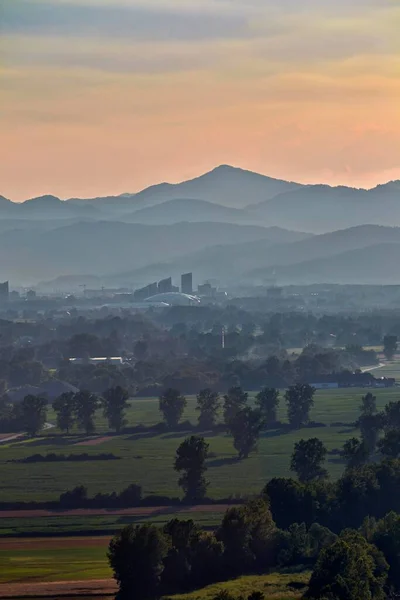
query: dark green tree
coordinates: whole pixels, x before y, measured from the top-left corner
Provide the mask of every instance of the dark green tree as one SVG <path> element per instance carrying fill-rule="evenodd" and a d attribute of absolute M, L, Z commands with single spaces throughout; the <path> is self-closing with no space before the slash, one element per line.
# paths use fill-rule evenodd
<path fill-rule="evenodd" d="M 383 352 L 387 360 L 393 360 L 395 354 L 396 354 L 398 346 L 398 340 L 397 336 L 391 335 L 386 335 L 383 340 L 383 345 L 384 347 Z"/>
<path fill-rule="evenodd" d="M 292 471 L 296 472 L 298 477 L 301 482 L 309 482 L 318 479 L 322 479 L 327 477 L 327 471 L 321 467 L 326 458 L 327 450 L 321 441 L 317 438 L 312 438 L 307 440 L 301 440 L 295 444 L 293 453 L 291 459 L 291 463 L 290 467 Z"/>
<path fill-rule="evenodd" d="M 184 441 L 177 449 L 175 458 L 174 469 L 182 474 L 178 482 L 184 491 L 186 500 L 193 503 L 205 498 L 208 485 L 204 475 L 207 468 L 205 462 L 208 456 L 209 446 L 203 437 L 192 436 Z"/>
<path fill-rule="evenodd" d="M 278 527 L 282 529 L 288 529 L 293 522 L 300 523 L 304 522 L 311 525 L 316 519 L 316 502 L 312 495 L 305 485 L 296 480 L 287 478 L 273 478 L 268 482 L 263 491 L 264 495 L 269 499 L 270 507 L 275 521 Z"/>
<path fill-rule="evenodd" d="M 258 566 L 266 569 L 274 561 L 273 556 L 275 539 L 274 539 L 276 528 L 267 501 L 260 497 L 243 505 L 228 509 L 217 532 L 217 539 L 224 544 L 224 565 L 227 573 L 232 576 L 250 571 Z"/>
<path fill-rule="evenodd" d="M 248 458 L 249 454 L 257 450 L 257 443 L 261 432 L 264 427 L 264 422 L 262 413 L 258 410 L 246 407 L 237 413 L 229 422 L 228 427 L 228 431 L 233 438 L 234 448 L 238 453 L 239 459 L 243 459 Z"/>
<path fill-rule="evenodd" d="M 60 430 L 69 434 L 70 430 L 75 422 L 75 411 L 76 407 L 75 402 L 75 394 L 72 392 L 65 392 L 58 397 L 53 403 L 53 409 L 56 414 L 57 426 Z"/>
<path fill-rule="evenodd" d="M 265 388 L 259 392 L 256 397 L 256 404 L 262 413 L 265 421 L 265 424 L 268 425 L 274 424 L 277 420 L 277 410 L 279 403 L 279 391 L 274 388 Z"/>
<path fill-rule="evenodd" d="M 109 563 L 119 587 L 117 598 L 122 600 L 136 598 L 140 600 L 147 600 L 159 597 L 159 589 L 160 579 L 163 569 L 163 562 L 167 555 L 169 548 L 169 541 L 159 526 L 147 525 L 131 525 L 124 528 L 112 539 L 109 545 L 108 556 Z"/>
<path fill-rule="evenodd" d="M 31 437 L 36 436 L 38 432 L 42 429 L 45 423 L 47 414 L 47 400 L 39 396 L 32 395 L 28 395 L 23 400 L 20 407 L 23 427 Z"/>
<path fill-rule="evenodd" d="M 191 539 L 191 574 L 190 578 L 193 586 L 200 587 L 220 580 L 223 574 L 223 556 L 224 548 L 223 543 L 217 540 L 214 532 L 198 530 L 195 535 Z"/>
<path fill-rule="evenodd" d="M 330 546 L 337 541 L 337 535 L 327 528 L 322 526 L 318 523 L 313 523 L 308 531 L 308 550 L 310 558 L 316 559 L 319 555 L 322 550 Z"/>
<path fill-rule="evenodd" d="M 355 468 L 360 466 L 366 463 L 369 455 L 369 451 L 364 442 L 356 438 L 351 438 L 345 442 L 343 448 L 342 455 L 346 462 L 348 468 Z"/>
<path fill-rule="evenodd" d="M 287 404 L 288 418 L 290 425 L 295 428 L 299 428 L 308 423 L 309 421 L 309 413 L 314 404 L 313 398 L 315 393 L 315 388 L 314 388 L 307 384 L 297 384 L 299 385 L 292 386 L 285 392 L 285 399 Z"/>
<path fill-rule="evenodd" d="M 368 543 L 359 533 L 349 531 L 342 534 L 338 540 L 320 553 L 310 580 L 309 587 L 305 597 L 310 599 L 345 600 L 385 600 L 384 586 L 387 578 L 388 566 L 382 553 L 374 546 Z"/>
<path fill-rule="evenodd" d="M 105 418 L 107 418 L 109 427 L 115 430 L 118 435 L 121 430 L 127 423 L 125 416 L 125 412 L 128 406 L 128 402 L 129 396 L 128 391 L 120 386 L 116 386 L 108 389 L 103 393 L 103 413 Z"/>
<path fill-rule="evenodd" d="M 379 432 L 383 429 L 384 425 L 384 416 L 380 413 L 374 415 L 369 415 L 361 416 L 358 422 L 363 442 L 369 453 L 370 454 L 374 452 L 379 438 Z"/>
<path fill-rule="evenodd" d="M 161 582 L 165 590 L 173 592 L 177 590 L 184 590 L 189 588 L 191 578 L 192 546 L 192 541 L 196 536 L 198 529 L 192 520 L 185 520 L 173 519 L 166 524 L 164 528 L 164 533 L 170 541 L 170 547 L 168 554 L 164 560 L 164 568 L 162 573 Z"/>
<path fill-rule="evenodd" d="M 391 589 L 396 592 L 400 592 L 400 516 L 392 511 L 382 519 L 374 523 L 374 526 L 372 531 L 370 540 L 384 555 L 386 560 L 389 565 L 388 584 Z"/>
<path fill-rule="evenodd" d="M 247 403 L 248 399 L 248 394 L 244 392 L 241 387 L 234 387 L 229 389 L 227 394 L 224 397 L 224 405 L 223 409 L 224 423 L 229 426 L 230 421 L 235 417 L 238 412 L 244 409 Z"/>
<path fill-rule="evenodd" d="M 400 429 L 400 401 L 395 402 L 391 402 L 386 405 L 384 411 L 384 425 L 386 430 Z"/>
<path fill-rule="evenodd" d="M 199 419 L 199 426 L 203 429 L 212 429 L 215 425 L 220 406 L 219 401 L 219 394 L 209 389 L 205 389 L 200 391 L 197 397 L 197 405 L 196 410 L 200 412 Z"/>
<path fill-rule="evenodd" d="M 377 444 L 378 448 L 382 455 L 388 458 L 400 458 L 400 430 L 390 430 L 386 432 L 384 437 Z"/>
<path fill-rule="evenodd" d="M 369 392 L 364 396 L 362 398 L 362 402 L 360 407 L 361 415 L 364 416 L 370 416 L 375 414 L 377 410 L 376 402 L 377 400 L 376 396 L 375 396 L 370 392 Z"/>
<path fill-rule="evenodd" d="M 159 409 L 169 429 L 173 429 L 177 427 L 183 415 L 184 410 L 187 404 L 186 398 L 177 390 L 169 388 L 159 397 Z"/>
<path fill-rule="evenodd" d="M 95 432 L 95 423 L 94 421 L 95 413 L 99 405 L 99 400 L 96 395 L 87 390 L 83 390 L 75 394 L 76 418 L 79 428 L 82 429 L 89 435 Z"/>

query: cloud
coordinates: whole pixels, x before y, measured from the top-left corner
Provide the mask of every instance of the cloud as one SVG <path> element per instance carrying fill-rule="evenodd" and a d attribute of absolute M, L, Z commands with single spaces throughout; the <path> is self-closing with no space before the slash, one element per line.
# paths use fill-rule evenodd
<path fill-rule="evenodd" d="M 13 0 L 3 8 L 0 30 L 3 35 L 12 34 L 19 34 L 43 36 L 54 36 L 122 38 L 128 38 L 132 40 L 194 40 L 245 37 L 252 36 L 246 15 L 238 12 L 197 9 L 186 10 L 179 6 L 147 5 L 89 4 L 44 2 L 28 0 Z"/>

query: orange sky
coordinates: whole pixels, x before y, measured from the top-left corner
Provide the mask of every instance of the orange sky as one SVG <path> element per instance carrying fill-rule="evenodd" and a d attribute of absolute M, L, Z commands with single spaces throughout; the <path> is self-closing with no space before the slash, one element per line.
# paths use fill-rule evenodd
<path fill-rule="evenodd" d="M 383 0 L 278 0 L 124 0 L 12 0 L 4 6 L 0 29 L 0 194 L 17 201 L 48 192 L 62 197 L 103 195 L 137 191 L 153 183 L 191 178 L 222 163 L 255 170 L 271 176 L 306 182 L 324 182 L 368 187 L 400 176 L 400 1 Z"/>

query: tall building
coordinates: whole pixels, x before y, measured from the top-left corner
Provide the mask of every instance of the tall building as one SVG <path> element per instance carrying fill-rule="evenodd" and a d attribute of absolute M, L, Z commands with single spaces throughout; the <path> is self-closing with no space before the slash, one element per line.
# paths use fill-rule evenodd
<path fill-rule="evenodd" d="M 141 301 L 146 299 L 157 294 L 158 292 L 158 287 L 156 282 L 150 284 L 143 288 L 139 289 L 134 292 L 134 297 L 135 301 Z"/>
<path fill-rule="evenodd" d="M 9 298 L 9 282 L 7 281 L 3 283 L 0 283 L 0 303 L 8 302 Z"/>
<path fill-rule="evenodd" d="M 162 294 L 164 293 L 168 293 L 172 292 L 172 278 L 170 277 L 160 281 L 158 284 L 158 293 Z"/>
<path fill-rule="evenodd" d="M 193 291 L 193 277 L 192 273 L 181 274 L 181 292 L 185 294 L 192 295 Z"/>

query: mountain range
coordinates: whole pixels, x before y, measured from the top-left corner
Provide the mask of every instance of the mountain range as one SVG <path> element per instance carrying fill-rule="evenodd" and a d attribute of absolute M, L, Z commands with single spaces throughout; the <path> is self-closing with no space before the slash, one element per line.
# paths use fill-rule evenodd
<path fill-rule="evenodd" d="M 223 283 L 263 283 L 275 275 L 280 282 L 400 282 L 393 265 L 400 241 L 400 217 L 400 181 L 389 182 L 370 190 L 322 185 L 308 185 L 276 179 L 241 169 L 223 165 L 197 178 L 177 184 L 162 183 L 135 193 L 84 199 L 76 198 L 61 200 L 51 194 L 16 203 L 0 195 L 0 279 L 26 285 L 61 277 L 70 282 L 85 277 L 109 283 L 122 283 L 134 287 L 170 274 L 177 277 L 182 271 L 194 270 L 198 281 L 215 277 Z"/>

